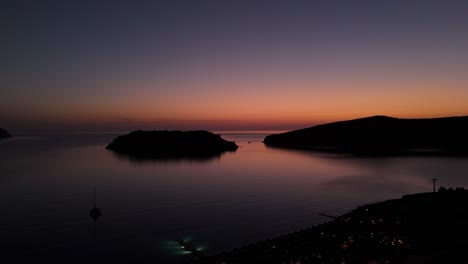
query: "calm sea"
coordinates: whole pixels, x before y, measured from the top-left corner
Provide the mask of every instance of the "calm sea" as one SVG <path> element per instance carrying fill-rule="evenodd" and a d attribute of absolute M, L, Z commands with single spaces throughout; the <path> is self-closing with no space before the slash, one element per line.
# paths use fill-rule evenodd
<path fill-rule="evenodd" d="M 245 132 L 218 132 L 226 139 L 236 141 L 240 147 L 237 151 L 210 160 L 180 160 L 136 161 L 117 156 L 104 148 L 117 134 L 92 134 L 20 136 L 0 142 L 0 258 L 31 258 L 35 260 L 61 260 L 80 259 L 89 263 L 93 260 L 126 263 L 179 263 L 191 258 L 190 254 L 178 246 L 175 240 L 184 239 L 208 254 L 213 254 L 285 233 L 329 221 L 318 213 L 338 215 L 362 204 L 400 197 L 405 194 L 432 191 L 432 178 L 438 178 L 437 184 L 449 187 L 468 186 L 468 158 L 409 157 L 367 158 L 268 148 L 262 142 L 266 132 Z M 102 210 L 102 216 L 96 222 L 88 215 L 93 206 L 93 191 L 96 187 L 96 206 Z"/>

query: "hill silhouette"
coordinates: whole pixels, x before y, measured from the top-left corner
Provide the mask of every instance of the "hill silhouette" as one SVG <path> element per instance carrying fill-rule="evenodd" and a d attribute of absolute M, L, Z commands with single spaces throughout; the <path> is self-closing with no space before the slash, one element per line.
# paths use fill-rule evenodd
<path fill-rule="evenodd" d="M 11 134 L 7 131 L 1 128 L 0 129 L 0 139 L 2 139 L 11 137 Z"/>
<path fill-rule="evenodd" d="M 268 146 L 298 149 L 307 149 L 327 151 L 348 152 L 358 154 L 380 155 L 397 154 L 428 154 L 435 155 L 444 154 L 463 155 L 468 154 L 468 116 L 425 119 L 402 119 L 384 116 L 369 117 L 320 125 L 312 127 L 280 134 L 268 135 L 263 142 Z"/>
<path fill-rule="evenodd" d="M 135 131 L 128 134 L 115 138 L 106 148 L 115 152 L 120 155 L 124 155 L 134 160 L 183 159 L 205 159 L 218 156 L 222 153 L 228 151 L 235 151 L 239 147 L 233 142 L 224 140 L 220 136 L 207 131 Z"/>

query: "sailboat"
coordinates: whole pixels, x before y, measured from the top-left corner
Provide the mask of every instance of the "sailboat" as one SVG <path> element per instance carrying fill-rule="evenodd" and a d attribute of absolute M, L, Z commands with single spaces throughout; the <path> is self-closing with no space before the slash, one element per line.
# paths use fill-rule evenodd
<path fill-rule="evenodd" d="M 90 217 L 95 221 L 102 215 L 101 210 L 96 207 L 96 190 L 94 187 L 94 206 L 90 211 Z"/>

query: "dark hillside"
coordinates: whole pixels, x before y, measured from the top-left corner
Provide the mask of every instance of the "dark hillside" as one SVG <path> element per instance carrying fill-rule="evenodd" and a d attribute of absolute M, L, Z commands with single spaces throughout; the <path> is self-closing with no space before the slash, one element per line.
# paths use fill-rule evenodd
<path fill-rule="evenodd" d="M 422 153 L 468 154 L 468 117 L 451 117 L 427 119 L 401 119 L 383 116 L 376 116 L 326 124 L 280 134 L 270 135 L 264 139 L 264 143 L 269 146 L 289 148 L 325 150 L 367 154 L 395 154 L 407 152 Z"/>

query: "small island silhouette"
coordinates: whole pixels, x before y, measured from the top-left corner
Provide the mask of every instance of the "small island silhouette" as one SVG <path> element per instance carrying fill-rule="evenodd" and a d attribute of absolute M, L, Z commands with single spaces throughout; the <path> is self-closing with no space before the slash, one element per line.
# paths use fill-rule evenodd
<path fill-rule="evenodd" d="M 267 146 L 284 148 L 317 150 L 322 151 L 343 152 L 366 155 L 402 155 L 406 154 L 429 155 L 468 155 L 468 116 L 424 119 L 402 119 L 384 116 L 369 117 L 320 125 L 312 127 L 280 134 L 269 135 L 263 140 Z"/>
<path fill-rule="evenodd" d="M 9 132 L 4 129 L 0 128 L 0 139 L 3 139 L 8 138 L 13 136 L 9 133 Z"/>
<path fill-rule="evenodd" d="M 135 131 L 128 134 L 115 138 L 106 148 L 114 152 L 120 156 L 125 156 L 133 160 L 141 161 L 142 160 L 154 160 L 187 159 L 201 160 L 219 156 L 226 151 L 236 151 L 238 147 L 234 142 L 226 141 L 219 136 L 210 132 L 201 130 L 197 131 L 165 131 Z"/>

